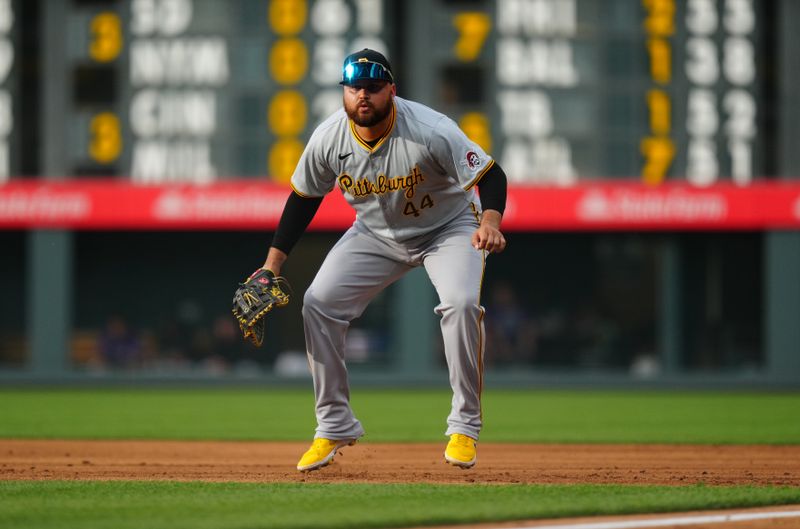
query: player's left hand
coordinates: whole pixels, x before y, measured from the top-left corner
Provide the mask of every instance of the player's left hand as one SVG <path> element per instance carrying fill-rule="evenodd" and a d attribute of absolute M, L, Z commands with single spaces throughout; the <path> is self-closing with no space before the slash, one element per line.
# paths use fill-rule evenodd
<path fill-rule="evenodd" d="M 265 315 L 275 307 L 281 307 L 288 304 L 290 288 L 285 278 L 275 276 L 271 270 L 260 268 L 240 284 L 233 297 L 232 311 L 239 324 L 244 338 L 251 341 L 254 345 L 259 346 L 263 343 L 265 331 Z"/>
<path fill-rule="evenodd" d="M 506 240 L 500 230 L 490 225 L 482 225 L 473 233 L 472 240 L 472 244 L 476 249 L 485 250 L 491 253 L 498 253 L 503 251 L 506 246 Z"/>

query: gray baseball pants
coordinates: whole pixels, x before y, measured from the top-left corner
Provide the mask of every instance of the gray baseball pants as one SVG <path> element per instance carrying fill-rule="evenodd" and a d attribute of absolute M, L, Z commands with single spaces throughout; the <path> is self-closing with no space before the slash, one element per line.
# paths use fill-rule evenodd
<path fill-rule="evenodd" d="M 485 343 L 483 320 L 484 310 L 479 301 L 486 253 L 471 246 L 471 237 L 478 224 L 474 219 L 444 228 L 432 235 L 407 243 L 400 244 L 378 238 L 357 223 L 346 232 L 328 254 L 304 297 L 303 314 L 306 342 L 315 395 L 317 427 L 315 437 L 336 440 L 361 437 L 365 431 L 351 409 L 348 377 L 344 355 L 346 334 L 351 321 L 360 316 L 368 304 L 379 292 L 417 266 L 424 266 L 440 300 L 434 311 L 440 316 L 445 353 L 453 395 L 446 434 L 461 433 L 477 439 L 482 425 L 480 397 L 483 379 L 483 354 Z"/>

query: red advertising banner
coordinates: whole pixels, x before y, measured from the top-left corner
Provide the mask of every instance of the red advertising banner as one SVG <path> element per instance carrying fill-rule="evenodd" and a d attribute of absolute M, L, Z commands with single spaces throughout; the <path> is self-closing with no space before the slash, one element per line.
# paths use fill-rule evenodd
<path fill-rule="evenodd" d="M 507 231 L 670 230 L 729 230 L 800 229 L 800 182 L 760 182 L 745 186 L 722 184 L 701 188 L 679 183 L 651 187 L 640 184 L 608 181 L 567 187 L 510 186 L 503 229 Z M 119 180 L 13 181 L 0 186 L 0 229 L 109 229 L 154 230 L 169 229 L 192 230 L 273 230 L 277 224 L 290 188 L 276 184 L 239 180 L 200 186 L 177 185 L 141 186 Z M 343 230 L 353 222 L 354 214 L 338 190 L 326 198 L 310 228 L 318 230 Z"/>
<path fill-rule="evenodd" d="M 622 183 L 595 183 L 563 188 L 516 187 L 510 190 L 506 219 L 509 225 L 518 230 L 731 230 L 800 229 L 800 183 L 765 182 L 743 186 L 720 184 L 702 188 L 680 183 L 656 186 Z"/>

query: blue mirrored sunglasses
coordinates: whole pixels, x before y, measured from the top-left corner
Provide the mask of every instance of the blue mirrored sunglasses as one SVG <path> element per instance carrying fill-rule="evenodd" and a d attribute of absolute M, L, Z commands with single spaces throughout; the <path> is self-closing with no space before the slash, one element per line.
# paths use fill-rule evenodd
<path fill-rule="evenodd" d="M 383 80 L 392 83 L 394 82 L 392 75 L 384 66 L 378 63 L 363 61 L 348 64 L 344 67 L 343 74 L 343 78 L 340 84 L 347 85 L 363 79 L 378 80 Z"/>

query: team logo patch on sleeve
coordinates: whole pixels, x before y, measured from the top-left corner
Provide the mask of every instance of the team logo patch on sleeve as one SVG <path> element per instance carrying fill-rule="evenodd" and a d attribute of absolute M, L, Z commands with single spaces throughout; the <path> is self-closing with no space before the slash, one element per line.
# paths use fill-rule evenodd
<path fill-rule="evenodd" d="M 471 170 L 481 166 L 483 163 L 483 161 L 477 153 L 473 151 L 468 151 L 466 154 L 465 160 L 463 160 L 459 163 L 463 166 L 468 166 Z"/>

